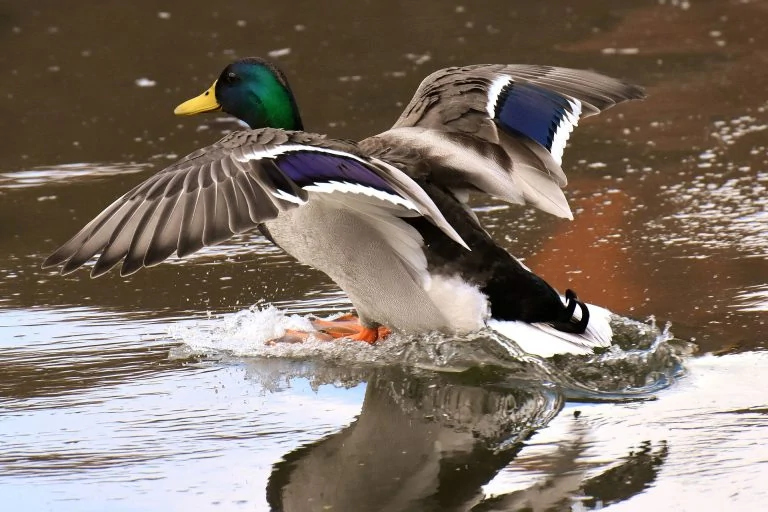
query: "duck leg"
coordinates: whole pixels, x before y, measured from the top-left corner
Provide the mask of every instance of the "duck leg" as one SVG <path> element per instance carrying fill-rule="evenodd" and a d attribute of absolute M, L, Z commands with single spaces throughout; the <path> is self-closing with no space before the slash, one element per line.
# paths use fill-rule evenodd
<path fill-rule="evenodd" d="M 332 341 L 336 339 L 345 339 L 364 342 L 373 345 L 379 340 L 385 339 L 391 334 L 391 330 L 383 326 L 373 327 L 366 327 L 361 324 L 359 318 L 353 314 L 347 314 L 332 320 L 326 320 L 317 318 L 310 320 L 316 331 L 310 332 L 289 329 L 279 338 L 268 340 L 267 345 L 273 345 L 277 343 L 303 343 L 311 336 L 322 341 Z"/>
<path fill-rule="evenodd" d="M 353 314 L 346 314 L 331 320 L 327 320 L 318 318 L 314 318 L 310 321 L 315 329 L 330 335 L 334 338 L 338 338 L 346 336 L 350 336 L 358 333 L 361 327 L 362 327 L 357 316 Z"/>
<path fill-rule="evenodd" d="M 359 318 L 355 315 L 351 314 L 347 314 L 333 320 L 313 319 L 312 322 L 314 328 L 336 339 L 340 338 L 344 338 L 356 341 L 362 341 L 371 344 L 390 335 L 391 331 L 387 328 L 382 326 L 374 327 L 366 327 L 361 324 Z"/>
<path fill-rule="evenodd" d="M 379 339 L 385 339 L 391 332 L 388 328 L 381 326 L 373 328 L 370 328 L 360 325 L 360 330 L 357 334 L 347 337 L 347 339 L 365 342 L 372 345 L 376 343 Z"/>

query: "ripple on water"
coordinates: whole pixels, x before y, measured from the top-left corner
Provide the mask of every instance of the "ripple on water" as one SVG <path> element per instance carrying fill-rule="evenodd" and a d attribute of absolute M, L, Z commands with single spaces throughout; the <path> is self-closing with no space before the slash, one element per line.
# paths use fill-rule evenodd
<path fill-rule="evenodd" d="M 736 304 L 730 306 L 742 312 L 763 312 L 768 311 L 768 284 L 765 284 L 746 288 L 735 296 Z"/>
<path fill-rule="evenodd" d="M 564 452 L 574 452 L 566 471 L 577 483 L 557 482 L 590 509 L 602 508 L 636 494 L 626 505 L 628 510 L 760 510 L 768 498 L 768 489 L 764 484 L 768 476 L 768 454 L 764 441 L 768 418 L 765 406 L 765 390 L 768 383 L 768 352 L 748 352 L 723 356 L 708 355 L 687 361 L 688 370 L 685 378 L 656 401 L 624 404 L 570 404 L 544 429 L 538 432 L 521 456 L 486 486 L 486 492 L 500 494 L 532 488 L 548 488 L 541 484 L 555 464 L 562 465 Z"/>
<path fill-rule="evenodd" d="M 126 316 L 92 308 L 72 308 L 55 310 L 43 308 L 36 308 L 29 310 L 8 309 L 0 311 L 0 327 L 6 337 L 0 369 L 0 401 L 5 409 L 24 410 L 76 404 L 81 400 L 92 400 L 85 391 L 95 387 L 119 385 L 127 380 L 151 377 L 179 366 L 167 360 L 168 342 L 161 337 L 162 327 L 151 322 L 131 322 Z"/>
<path fill-rule="evenodd" d="M 700 152 L 695 162 L 698 172 L 689 180 L 661 187 L 661 197 L 676 206 L 676 212 L 648 223 L 652 237 L 670 245 L 690 247 L 693 257 L 707 257 L 715 250 L 736 248 L 749 257 L 768 257 L 768 238 L 765 233 L 768 222 L 768 170 L 754 167 L 755 156 L 766 153 L 766 148 L 762 146 L 750 149 L 750 163 L 738 163 L 736 153 L 731 146 L 747 135 L 768 130 L 768 125 L 751 116 L 743 116 L 732 120 L 715 122 L 712 136 L 722 142 L 720 146 Z M 762 106 L 758 110 L 761 116 L 765 116 L 767 108 Z M 764 160 L 757 165 L 765 166 Z"/>
<path fill-rule="evenodd" d="M 254 365 L 220 365 L 168 359 L 171 344 L 165 334 L 168 317 L 162 321 L 86 308 L 52 310 L 42 309 L 0 311 L 0 326 L 5 335 L 0 376 L 0 404 L 5 412 L 0 430 L 0 500 L 11 508 L 28 509 L 60 508 L 68 500 L 101 505 L 84 505 L 78 509 L 106 509 L 101 500 L 124 500 L 133 509 L 153 509 L 169 488 L 167 501 L 177 507 L 182 493 L 205 489 L 208 499 L 229 502 L 233 496 L 257 504 L 263 501 L 263 488 L 246 485 L 247 480 L 267 481 L 274 461 L 303 443 L 311 442 L 348 424 L 359 411 L 362 390 L 354 388 L 364 379 L 350 380 L 347 394 L 334 393 L 332 386 L 311 386 L 306 379 L 292 379 L 289 391 L 265 395 L 265 388 L 247 377 L 251 371 L 267 375 L 272 362 L 263 360 L 258 370 Z M 89 484 L 99 486 L 99 496 L 89 495 Z M 232 488 L 237 478 L 242 478 L 242 487 Z M 158 489 L 156 479 L 165 482 Z"/>
<path fill-rule="evenodd" d="M 0 189 L 7 188 L 20 188 L 46 186 L 56 183 L 69 184 L 76 180 L 83 178 L 104 177 L 141 172 L 149 168 L 150 164 L 122 163 L 72 163 L 58 165 L 37 167 L 27 170 L 0 173 Z"/>
<path fill-rule="evenodd" d="M 680 207 L 675 213 L 649 224 L 651 229 L 657 232 L 655 236 L 667 244 L 684 245 L 694 249 L 694 255 L 708 256 L 714 250 L 737 248 L 750 257 L 768 257 L 768 239 L 765 235 L 768 222 L 768 172 L 762 172 L 726 179 L 708 173 L 694 177 L 691 182 L 671 185 L 661 193 Z"/>

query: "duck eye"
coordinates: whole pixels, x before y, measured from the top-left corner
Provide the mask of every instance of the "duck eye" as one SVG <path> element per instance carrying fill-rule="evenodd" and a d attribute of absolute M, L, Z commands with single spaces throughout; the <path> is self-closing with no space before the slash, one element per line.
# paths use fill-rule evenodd
<path fill-rule="evenodd" d="M 240 77 L 235 73 L 231 71 L 227 73 L 226 78 L 227 78 L 227 82 L 232 83 L 236 82 L 240 80 Z"/>

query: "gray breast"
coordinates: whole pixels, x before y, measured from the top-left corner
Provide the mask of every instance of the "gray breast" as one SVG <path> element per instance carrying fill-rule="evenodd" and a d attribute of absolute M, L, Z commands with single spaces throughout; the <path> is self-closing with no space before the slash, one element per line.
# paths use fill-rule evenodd
<path fill-rule="evenodd" d="M 354 305 L 364 325 L 372 326 L 380 324 L 406 331 L 455 330 L 426 289 L 431 281 L 421 247 L 423 242 L 417 231 L 382 205 L 378 205 L 369 198 L 346 194 L 340 200 L 312 197 L 304 206 L 282 214 L 276 219 L 267 222 L 266 226 L 276 243 L 299 261 L 325 273 L 345 291 Z"/>

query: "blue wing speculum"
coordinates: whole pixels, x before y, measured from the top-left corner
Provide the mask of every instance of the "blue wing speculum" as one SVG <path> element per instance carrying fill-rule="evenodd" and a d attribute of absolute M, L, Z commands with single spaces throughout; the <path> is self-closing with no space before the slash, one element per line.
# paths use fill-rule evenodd
<path fill-rule="evenodd" d="M 525 136 L 535 141 L 549 151 L 555 161 L 560 165 L 565 145 L 582 112 L 581 103 L 578 99 L 572 98 L 535 84 L 518 82 L 511 77 L 501 76 L 494 81 L 489 91 L 488 113 L 504 130 Z"/>
<path fill-rule="evenodd" d="M 290 151 L 277 155 L 274 160 L 280 171 L 305 191 L 324 193 L 345 193 L 362 194 L 374 197 L 415 210 L 416 208 L 411 201 L 402 195 L 380 175 L 376 171 L 375 162 L 368 162 L 352 155 L 325 150 L 305 149 L 298 151 Z"/>

